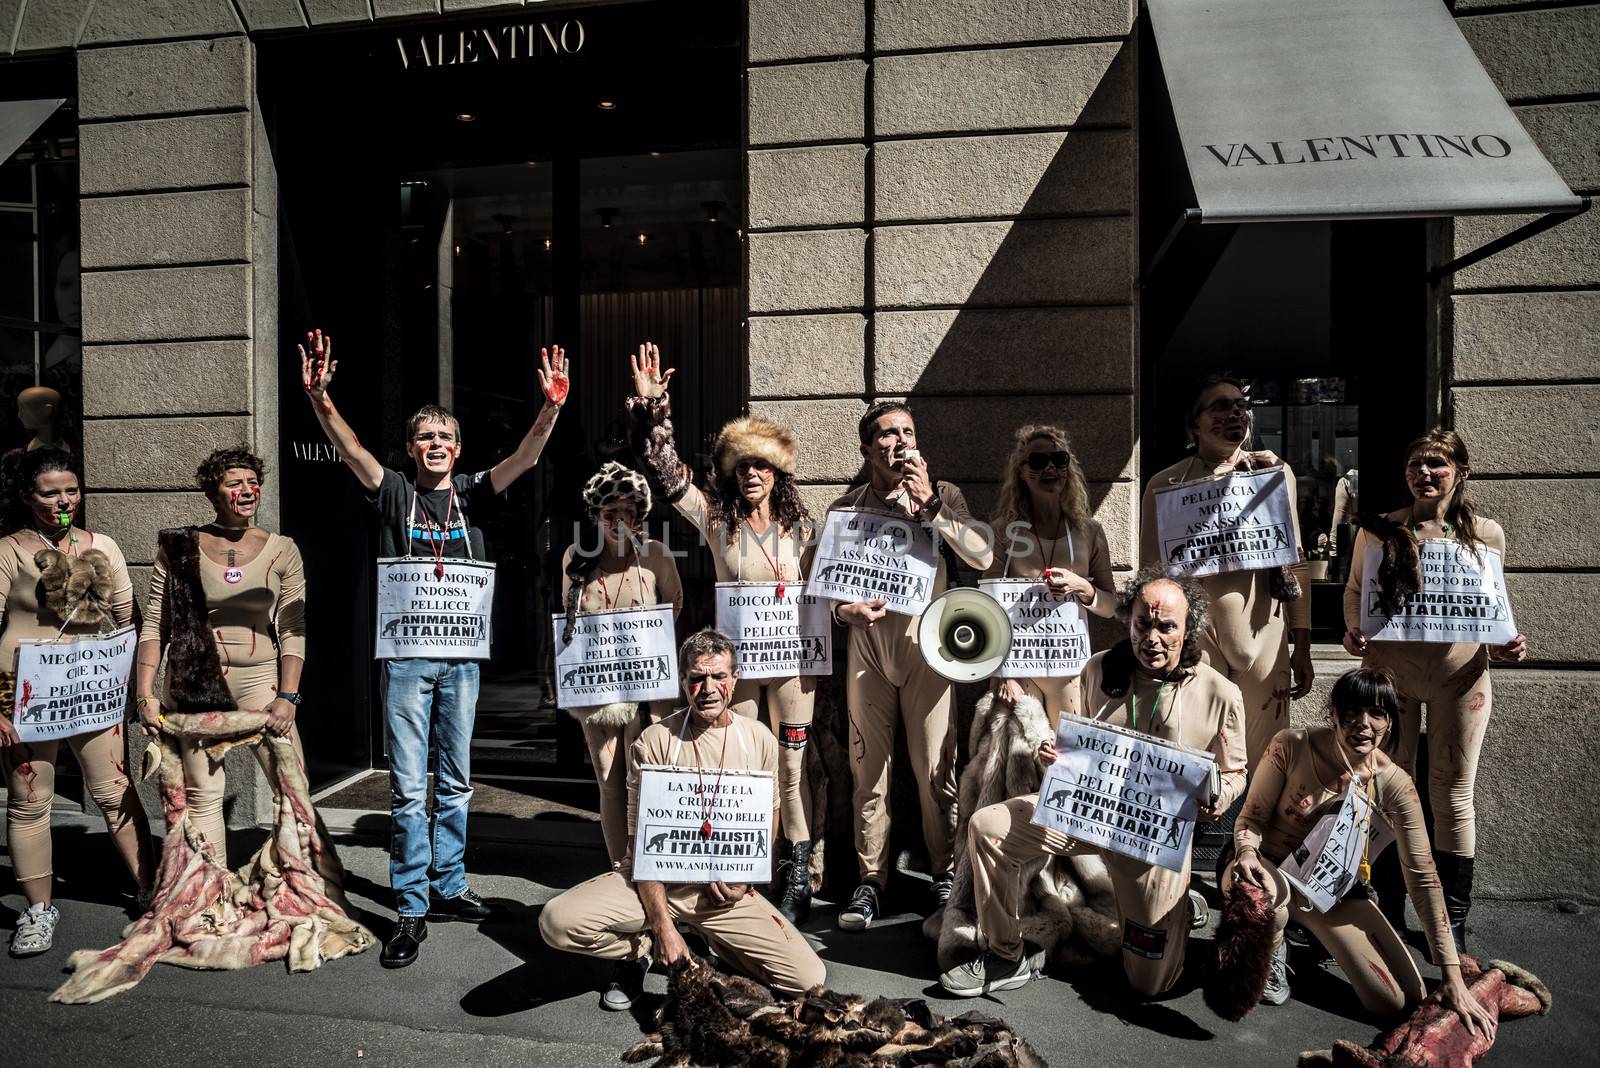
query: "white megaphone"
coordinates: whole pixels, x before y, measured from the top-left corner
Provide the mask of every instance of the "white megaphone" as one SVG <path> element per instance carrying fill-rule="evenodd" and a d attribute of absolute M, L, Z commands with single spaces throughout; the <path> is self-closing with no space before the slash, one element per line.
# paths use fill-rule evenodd
<path fill-rule="evenodd" d="M 926 663 L 942 676 L 954 682 L 971 682 L 989 677 L 1002 665 L 1009 653 L 1012 640 L 1012 627 L 1005 609 L 988 593 L 968 588 L 952 588 L 931 602 L 920 617 L 917 632 L 919 648 Z"/>

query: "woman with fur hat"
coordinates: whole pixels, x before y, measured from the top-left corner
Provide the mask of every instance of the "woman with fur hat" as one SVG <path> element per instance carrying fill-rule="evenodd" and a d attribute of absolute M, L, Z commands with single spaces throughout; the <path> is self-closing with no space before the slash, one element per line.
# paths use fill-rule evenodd
<path fill-rule="evenodd" d="M 130 625 L 133 612 L 132 586 L 123 553 L 112 539 L 73 524 L 83 498 L 74 456 L 56 449 L 37 449 L 21 457 L 13 490 L 31 522 L 0 540 L 0 597 L 4 597 L 5 621 L 0 641 L 0 756 L 7 780 L 7 839 L 13 870 L 29 905 L 18 920 L 9 948 L 13 956 L 30 956 L 50 950 L 60 913 L 52 904 L 52 847 L 50 827 L 59 740 L 21 742 L 10 717 L 15 700 L 17 650 L 21 640 L 93 634 Z M 112 841 L 138 886 L 141 906 L 148 900 L 154 871 L 148 823 L 137 793 L 125 773 L 125 740 L 121 723 L 96 731 L 72 735 L 65 741 L 81 766 L 86 788 L 103 814 Z"/>
<path fill-rule="evenodd" d="M 638 535 L 653 502 L 645 476 L 616 462 L 608 462 L 584 485 L 582 496 L 588 519 L 599 530 L 568 547 L 562 561 L 566 636 L 570 634 L 578 613 L 671 603 L 675 614 L 682 608 L 682 587 L 675 563 L 664 543 Z M 643 728 L 641 712 L 653 721 L 656 716 L 632 701 L 570 709 L 581 725 L 599 788 L 602 829 L 612 867 L 622 861 L 632 829 L 626 825 L 626 758 L 628 747 Z"/>
<path fill-rule="evenodd" d="M 636 394 L 627 402 L 644 439 L 639 450 L 649 471 L 674 507 L 698 529 L 711 553 L 718 582 L 803 582 L 810 569 L 810 518 L 794 481 L 798 446 L 790 428 L 755 417 L 734 418 L 721 429 L 712 448 L 713 480 L 703 489 L 694 485 L 691 471 L 676 452 L 667 389 L 673 370 L 662 370 L 658 347 L 647 342 L 630 358 Z M 806 748 L 814 711 L 816 677 L 798 676 L 740 680 L 732 699 L 735 714 L 759 718 L 764 702 L 768 723 L 780 741 L 780 827 L 790 849 L 778 908 L 793 924 L 803 923 L 811 907 L 811 796 L 804 777 Z"/>
<path fill-rule="evenodd" d="M 1016 431 L 1013 450 L 1004 473 L 993 525 L 1006 546 L 984 574 L 984 578 L 1040 578 L 1054 594 L 1073 596 L 1088 612 L 1105 619 L 1115 615 L 1116 597 L 1107 540 L 1102 526 L 1090 516 L 1083 472 L 1063 429 L 1049 425 L 1025 425 Z M 1013 707 L 1026 697 L 1039 702 L 1054 723 L 1064 714 L 1081 714 L 1077 704 L 1078 689 L 1070 676 L 1047 678 L 995 679 L 990 689 L 995 698 Z"/>

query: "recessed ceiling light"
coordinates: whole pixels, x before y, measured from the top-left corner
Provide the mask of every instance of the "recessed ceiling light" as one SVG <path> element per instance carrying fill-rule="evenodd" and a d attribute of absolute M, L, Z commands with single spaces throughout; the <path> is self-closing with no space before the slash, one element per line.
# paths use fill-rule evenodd
<path fill-rule="evenodd" d="M 527 161 L 524 165 L 530 168 L 534 168 L 539 165 L 537 161 Z"/>
<path fill-rule="evenodd" d="M 638 244 L 642 246 L 646 244 L 648 240 L 648 234 L 641 232 L 636 235 Z"/>
<path fill-rule="evenodd" d="M 617 106 L 616 102 L 611 100 L 602 100 L 598 102 L 598 107 L 603 110 L 615 110 Z"/>
<path fill-rule="evenodd" d="M 652 151 L 648 154 L 653 158 L 659 157 L 663 154 L 658 150 L 656 151 Z"/>
<path fill-rule="evenodd" d="M 470 123 L 476 121 L 477 115 L 467 112 L 456 113 L 456 119 L 461 122 L 466 123 Z"/>

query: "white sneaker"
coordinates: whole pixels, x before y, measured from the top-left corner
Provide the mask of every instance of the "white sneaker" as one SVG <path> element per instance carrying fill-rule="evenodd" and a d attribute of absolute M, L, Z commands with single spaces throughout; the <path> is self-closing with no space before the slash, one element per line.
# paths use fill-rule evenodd
<path fill-rule="evenodd" d="M 1204 898 L 1198 891 L 1191 889 L 1187 892 L 1190 912 L 1190 924 L 1191 930 L 1198 930 L 1205 927 L 1209 920 L 1209 908 Z"/>
<path fill-rule="evenodd" d="M 1288 1002 L 1292 996 L 1288 977 L 1289 969 L 1287 961 L 1287 942 L 1280 941 L 1274 950 L 1271 961 L 1268 979 L 1262 997 L 1262 1003 L 1279 1007 Z"/>
<path fill-rule="evenodd" d="M 10 943 L 10 954 L 15 957 L 31 956 L 46 952 L 52 947 L 55 930 L 60 918 L 60 913 L 53 905 L 37 902 L 20 915 Z"/>

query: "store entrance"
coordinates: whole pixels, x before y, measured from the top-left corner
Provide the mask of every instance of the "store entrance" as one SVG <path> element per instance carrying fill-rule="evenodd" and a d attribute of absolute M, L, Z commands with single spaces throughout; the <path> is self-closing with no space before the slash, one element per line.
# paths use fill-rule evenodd
<path fill-rule="evenodd" d="M 324 697 L 317 723 L 304 727 L 315 778 L 325 784 L 385 763 L 381 708 L 371 661 L 371 515 L 347 469 L 320 444 L 321 432 L 299 395 L 294 333 L 314 324 L 335 336 L 339 370 L 332 394 L 361 439 L 385 463 L 403 471 L 403 422 L 420 404 L 441 402 L 461 419 L 464 470 L 487 469 L 516 447 L 542 402 L 536 371 L 540 345 L 562 344 L 572 360 L 572 393 L 542 460 L 483 522 L 497 567 L 493 659 L 484 666 L 474 751 L 475 813 L 525 814 L 528 803 L 586 808 L 593 785 L 576 725 L 555 710 L 550 681 L 550 613 L 560 607 L 560 560 L 579 519 L 579 488 L 600 463 L 626 453 L 621 404 L 630 387 L 627 353 L 644 340 L 655 341 L 676 368 L 674 410 L 681 448 L 693 455 L 742 402 L 741 289 L 740 14 L 734 3 L 698 4 L 692 26 L 668 3 L 641 3 L 407 27 L 406 31 L 287 39 L 261 47 L 261 83 L 281 189 L 280 270 L 283 527 L 304 546 L 312 598 L 307 691 Z M 712 579 L 703 553 L 679 561 L 688 592 Z M 346 805 L 386 808 L 386 787 L 379 777 Z M 673 543 L 692 546 L 692 530 L 673 526 Z M 669 516 L 660 510 L 650 520 L 656 537 Z"/>

